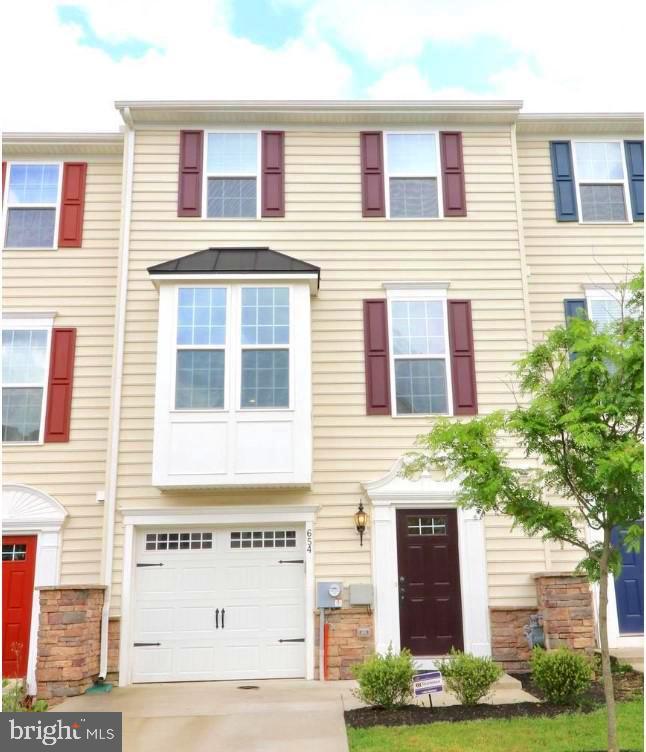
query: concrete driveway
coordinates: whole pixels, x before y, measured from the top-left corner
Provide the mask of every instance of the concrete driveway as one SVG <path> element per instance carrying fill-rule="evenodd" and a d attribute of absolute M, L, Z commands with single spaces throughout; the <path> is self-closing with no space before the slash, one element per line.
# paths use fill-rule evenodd
<path fill-rule="evenodd" d="M 313 752 L 348 752 L 343 710 L 354 682 L 320 682 L 300 680 L 270 680 L 243 682 L 199 682 L 137 685 L 102 694 L 91 694 L 68 699 L 53 709 L 57 711 L 119 711 L 123 712 L 124 752 L 175 752 L 185 750 L 192 752 L 289 752 L 293 750 Z M 245 686 L 253 686 L 257 689 L 240 689 Z"/>

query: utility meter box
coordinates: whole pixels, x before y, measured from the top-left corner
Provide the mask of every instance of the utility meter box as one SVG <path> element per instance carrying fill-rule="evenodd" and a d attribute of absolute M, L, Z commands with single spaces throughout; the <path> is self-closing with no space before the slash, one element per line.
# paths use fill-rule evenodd
<path fill-rule="evenodd" d="M 351 606 L 371 606 L 373 602 L 373 589 L 371 584 L 365 584 L 359 583 L 349 585 L 349 602 Z"/>
<path fill-rule="evenodd" d="M 317 608 L 341 608 L 342 604 L 342 594 L 343 586 L 341 582 L 317 582 Z"/>

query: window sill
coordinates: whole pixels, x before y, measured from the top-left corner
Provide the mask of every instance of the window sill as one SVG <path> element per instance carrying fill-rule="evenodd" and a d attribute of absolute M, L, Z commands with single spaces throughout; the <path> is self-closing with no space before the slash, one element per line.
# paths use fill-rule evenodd
<path fill-rule="evenodd" d="M 458 417 L 450 413 L 446 412 L 447 413 L 422 413 L 400 414 L 392 414 L 390 417 L 400 419 L 408 419 L 431 418 Z"/>
<path fill-rule="evenodd" d="M 397 222 L 402 221 L 408 222 L 413 221 L 419 221 L 423 222 L 432 221 L 436 221 L 446 219 L 442 216 L 432 217 L 396 217 L 388 216 L 384 219 Z"/>
<path fill-rule="evenodd" d="M 3 247 L 3 251 L 12 251 L 10 252 L 19 251 L 50 251 L 59 250 L 59 246 L 45 247 L 7 247 Z"/>
<path fill-rule="evenodd" d="M 603 221 L 587 220 L 589 221 L 578 220 L 579 225 L 609 226 L 626 225 L 631 225 L 635 223 L 631 220 Z"/>
<path fill-rule="evenodd" d="M 18 441 L 3 441 L 2 444 L 3 447 L 10 447 L 33 446 L 40 446 L 44 445 L 44 441 L 26 441 L 22 442 Z"/>

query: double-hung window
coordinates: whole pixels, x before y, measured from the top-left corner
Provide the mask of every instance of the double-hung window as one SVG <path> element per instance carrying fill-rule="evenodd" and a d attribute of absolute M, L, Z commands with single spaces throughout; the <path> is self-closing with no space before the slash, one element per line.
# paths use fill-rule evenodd
<path fill-rule="evenodd" d="M 605 288 L 591 288 L 586 290 L 586 302 L 588 315 L 589 319 L 595 323 L 601 329 L 621 319 L 623 314 L 621 297 L 617 291 Z"/>
<path fill-rule="evenodd" d="M 2 330 L 2 441 L 7 442 L 42 442 L 44 407 L 46 398 L 51 330 L 46 328 L 7 328 Z"/>
<path fill-rule="evenodd" d="M 177 314 L 175 402 L 176 409 L 224 409 L 227 312 L 227 288 L 196 287 L 192 288 L 179 288 Z"/>
<path fill-rule="evenodd" d="M 241 408 L 289 408 L 289 358 L 290 329 L 289 320 L 290 309 L 289 300 L 289 287 L 242 287 L 241 295 Z"/>
<path fill-rule="evenodd" d="M 626 222 L 629 215 L 629 195 L 623 145 L 621 141 L 573 141 L 576 183 L 582 222 Z"/>
<path fill-rule="evenodd" d="M 9 172 L 6 193 L 6 212 L 4 245 L 6 249 L 21 248 L 42 248 L 51 249 L 56 246 L 56 237 L 62 166 L 56 163 L 22 163 L 14 162 L 9 164 Z"/>
<path fill-rule="evenodd" d="M 396 414 L 445 414 L 451 412 L 450 375 L 450 359 L 448 353 L 447 304 L 445 299 L 421 294 L 413 297 L 392 297 L 389 301 L 391 356 L 391 377 Z"/>
<path fill-rule="evenodd" d="M 206 216 L 210 218 L 256 218 L 259 214 L 259 134 L 255 132 L 209 132 L 207 136 L 206 161 Z"/>
<path fill-rule="evenodd" d="M 388 216 L 392 218 L 440 218 L 441 194 L 441 185 L 439 169 L 440 161 L 437 133 L 429 133 L 387 133 L 385 141 L 387 180 L 387 198 Z"/>

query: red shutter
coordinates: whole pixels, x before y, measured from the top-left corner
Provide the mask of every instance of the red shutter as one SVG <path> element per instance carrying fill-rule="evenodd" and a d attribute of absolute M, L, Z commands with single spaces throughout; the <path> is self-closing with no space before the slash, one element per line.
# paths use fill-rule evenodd
<path fill-rule="evenodd" d="M 51 354 L 46 416 L 45 421 L 45 442 L 69 442 L 73 377 L 76 333 L 76 328 L 54 328 L 52 332 Z"/>
<path fill-rule="evenodd" d="M 5 182 L 6 174 L 7 163 L 4 160 L 2 163 L 2 201 L 4 201 Z"/>
<path fill-rule="evenodd" d="M 362 186 L 362 213 L 364 217 L 385 217 L 385 211 L 383 140 L 383 132 L 360 132 Z"/>
<path fill-rule="evenodd" d="M 180 136 L 179 180 L 178 191 L 178 216 L 189 217 L 201 217 L 202 190 L 203 150 L 203 130 L 181 130 Z"/>
<path fill-rule="evenodd" d="M 477 415 L 477 398 L 474 347 L 472 325 L 471 304 L 470 300 L 448 300 L 448 323 L 451 357 L 453 404 L 453 415 Z"/>
<path fill-rule="evenodd" d="M 448 217 L 453 216 L 467 216 L 462 143 L 462 134 L 458 132 L 440 132 L 440 145 L 442 170 L 444 215 Z"/>
<path fill-rule="evenodd" d="M 284 186 L 284 131 L 262 131 L 262 146 L 261 151 L 262 169 L 261 174 L 262 184 L 261 191 L 262 209 L 261 213 L 262 217 L 285 217 Z"/>
<path fill-rule="evenodd" d="M 81 247 L 82 243 L 87 163 L 81 162 L 64 162 L 62 187 L 61 206 L 59 225 L 59 236 L 58 243 L 59 247 Z"/>
<path fill-rule="evenodd" d="M 390 400 L 390 386 L 387 307 L 386 300 L 382 299 L 364 300 L 364 337 L 365 359 L 366 389 L 366 411 L 369 415 L 374 414 L 391 415 Z"/>

